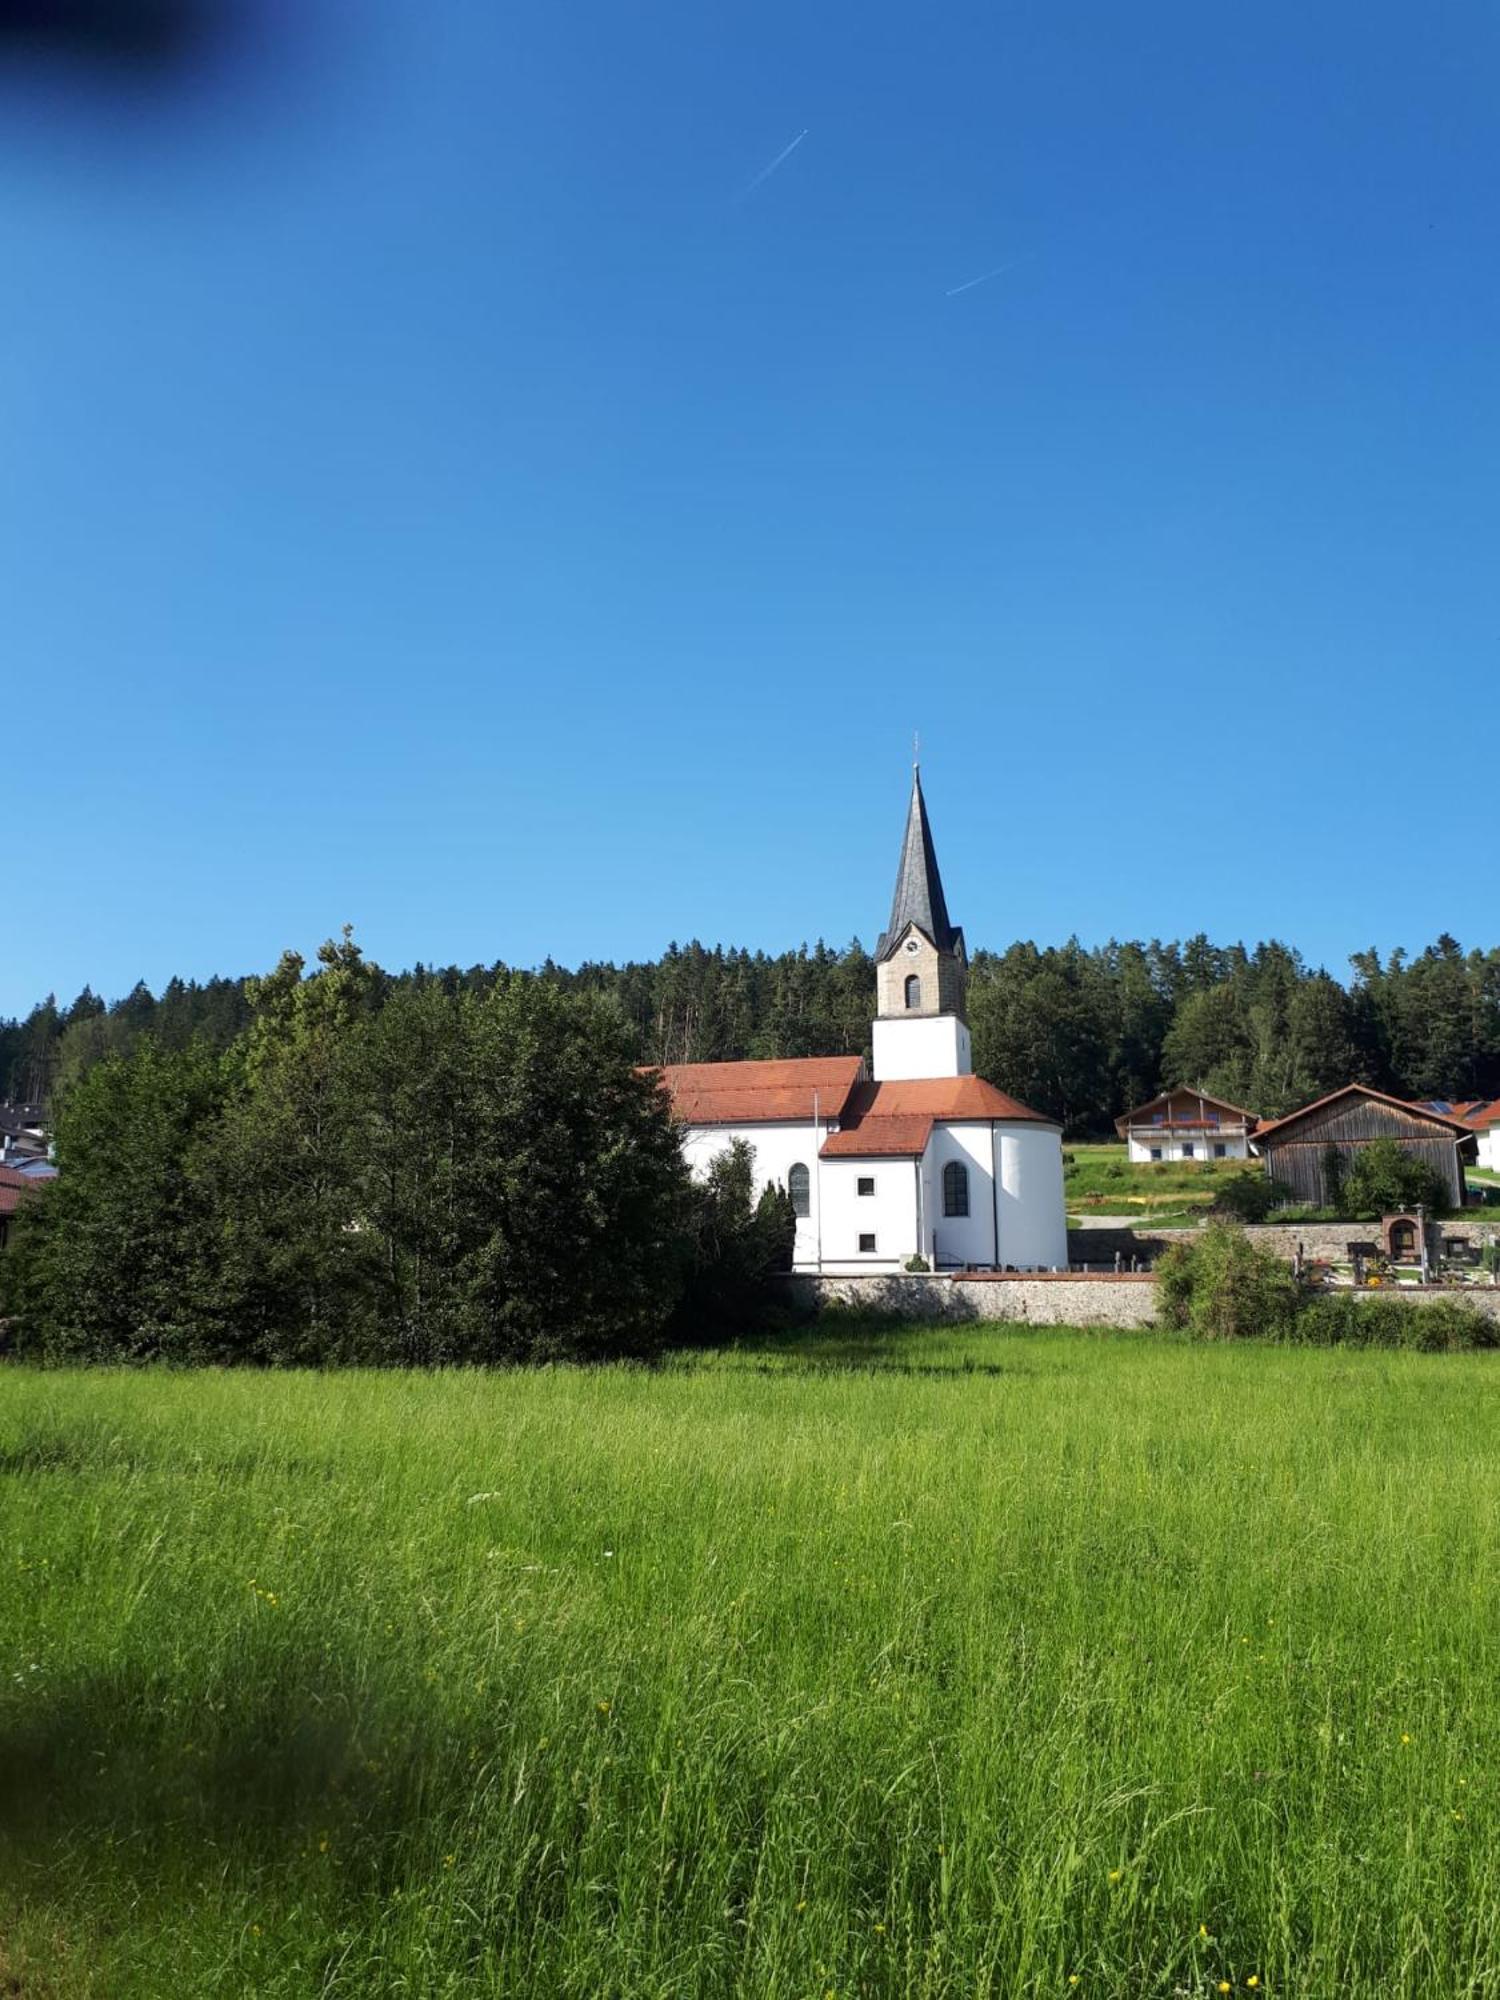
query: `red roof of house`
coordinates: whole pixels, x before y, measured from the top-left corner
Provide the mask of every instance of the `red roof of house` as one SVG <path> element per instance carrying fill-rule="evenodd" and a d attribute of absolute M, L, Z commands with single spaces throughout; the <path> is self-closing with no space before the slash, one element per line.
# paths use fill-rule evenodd
<path fill-rule="evenodd" d="M 1180 1085 L 1159 1094 L 1152 1099 L 1134 1108 L 1115 1121 L 1115 1128 L 1121 1137 L 1125 1137 L 1130 1126 L 1145 1119 L 1160 1106 L 1169 1106 L 1173 1098 L 1186 1097 L 1216 1110 L 1229 1112 L 1253 1130 L 1258 1122 L 1257 1115 L 1203 1091 Z M 1184 1121 L 1172 1121 L 1180 1126 Z M 1200 1121 L 1187 1121 L 1194 1124 Z"/>
<path fill-rule="evenodd" d="M 1350 1084 L 1302 1107 L 1280 1119 L 1261 1124 L 1254 1135 L 1257 1143 L 1306 1117 L 1310 1113 L 1346 1096 L 1359 1095 L 1393 1107 L 1467 1137 L 1473 1128 L 1460 1119 L 1437 1113 L 1422 1104 L 1406 1101 L 1364 1084 Z"/>
<path fill-rule="evenodd" d="M 0 1166 L 0 1217 L 6 1217 L 15 1213 L 24 1191 L 44 1183 L 9 1167 Z"/>
<path fill-rule="evenodd" d="M 952 1078 L 860 1083 L 851 1093 L 837 1132 L 822 1147 L 822 1157 L 915 1157 L 924 1152 L 934 1123 L 1003 1120 L 1055 1124 L 979 1077 L 970 1075 Z"/>
<path fill-rule="evenodd" d="M 1490 1101 L 1481 1100 L 1462 1108 L 1455 1106 L 1453 1114 L 1471 1129 L 1477 1131 L 1486 1130 L 1500 1123 L 1500 1100 Z"/>
<path fill-rule="evenodd" d="M 674 1120 L 686 1125 L 728 1125 L 810 1121 L 814 1114 L 814 1098 L 819 1119 L 842 1122 L 845 1104 L 865 1070 L 861 1057 L 847 1057 L 752 1061 L 663 1066 L 658 1072 L 669 1094 Z"/>

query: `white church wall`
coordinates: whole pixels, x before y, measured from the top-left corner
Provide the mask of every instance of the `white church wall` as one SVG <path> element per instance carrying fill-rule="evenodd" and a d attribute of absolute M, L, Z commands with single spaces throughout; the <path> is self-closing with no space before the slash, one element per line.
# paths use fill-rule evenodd
<path fill-rule="evenodd" d="M 995 1218 L 991 1124 L 989 1120 L 935 1125 L 924 1161 L 924 1203 L 928 1257 L 941 1269 L 970 1264 L 993 1263 Z M 967 1217 L 946 1217 L 943 1212 L 944 1168 L 955 1160 L 968 1168 L 969 1213 Z"/>
<path fill-rule="evenodd" d="M 921 1080 L 972 1074 L 971 1043 L 969 1027 L 954 1015 L 910 1017 L 878 1018 L 874 1023 L 871 1073 L 876 1081 Z"/>
<path fill-rule="evenodd" d="M 999 1200 L 1000 1246 L 999 1263 L 1019 1268 L 1067 1269 L 1068 1257 L 1061 1137 L 1054 1127 L 997 1121 L 995 1129 L 999 1163 Z"/>
<path fill-rule="evenodd" d="M 1060 1135 L 1052 1129 L 1019 1122 L 962 1121 L 935 1125 L 924 1160 L 851 1158 L 819 1160 L 811 1125 L 790 1123 L 684 1128 L 681 1142 L 690 1170 L 700 1178 L 735 1138 L 743 1138 L 752 1148 L 756 1190 L 770 1180 L 786 1187 L 792 1165 L 809 1167 L 809 1216 L 797 1219 L 794 1265 L 831 1271 L 894 1270 L 916 1252 L 943 1266 L 1000 1264 L 1021 1268 L 1066 1269 L 1068 1260 Z M 969 1167 L 969 1217 L 949 1219 L 942 1214 L 942 1169 L 955 1158 Z M 862 1234 L 876 1238 L 873 1252 L 859 1249 Z M 997 1206 L 1000 1236 L 998 1260 L 993 1243 Z M 992 1179 L 992 1160 L 999 1164 L 998 1201 Z M 860 1181 L 873 1181 L 873 1193 L 860 1194 Z"/>
<path fill-rule="evenodd" d="M 913 1158 L 880 1158 L 848 1157 L 821 1161 L 815 1177 L 815 1201 L 821 1199 L 821 1252 L 823 1268 L 830 1271 L 897 1270 L 919 1249 L 917 1206 L 919 1166 Z M 860 1250 L 861 1235 L 874 1236 L 874 1251 Z M 859 1194 L 860 1182 L 872 1183 L 872 1192 Z"/>

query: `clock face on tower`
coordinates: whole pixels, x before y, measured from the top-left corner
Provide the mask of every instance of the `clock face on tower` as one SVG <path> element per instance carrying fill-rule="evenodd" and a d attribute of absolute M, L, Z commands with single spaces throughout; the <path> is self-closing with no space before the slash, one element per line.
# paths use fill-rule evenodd
<path fill-rule="evenodd" d="M 906 942 L 904 949 L 908 955 L 916 955 L 920 949 L 920 944 L 918 939 L 914 937 L 910 937 Z"/>

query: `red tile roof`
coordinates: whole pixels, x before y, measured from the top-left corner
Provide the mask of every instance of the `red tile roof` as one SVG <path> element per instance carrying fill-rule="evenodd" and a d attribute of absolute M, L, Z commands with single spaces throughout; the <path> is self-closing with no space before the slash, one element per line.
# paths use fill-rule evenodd
<path fill-rule="evenodd" d="M 6 1217 L 15 1213 L 22 1197 L 26 1190 L 45 1183 L 11 1168 L 0 1166 L 0 1217 Z"/>
<path fill-rule="evenodd" d="M 852 1091 L 841 1121 L 841 1131 L 831 1136 L 821 1151 L 824 1157 L 858 1156 L 897 1157 L 922 1154 L 934 1123 L 1000 1120 L 1055 1124 L 975 1075 L 951 1078 L 861 1083 Z"/>
<path fill-rule="evenodd" d="M 670 1097 L 674 1120 L 686 1125 L 727 1125 L 812 1121 L 816 1096 L 818 1117 L 825 1121 L 842 1121 L 845 1103 L 865 1070 L 861 1057 L 842 1057 L 662 1066 L 658 1073 Z"/>
<path fill-rule="evenodd" d="M 1461 1110 L 1455 1106 L 1455 1116 L 1459 1118 L 1472 1130 L 1483 1131 L 1500 1123 L 1500 1099 L 1490 1102 L 1482 1100 Z"/>
<path fill-rule="evenodd" d="M 938 1121 L 975 1120 L 1023 1120 L 1047 1124 L 1056 1124 L 974 1074 L 959 1077 L 865 1083 L 851 1097 L 846 1116 L 914 1114 L 927 1115 Z"/>
<path fill-rule="evenodd" d="M 852 1157 L 922 1157 L 932 1132 L 934 1119 L 918 1114 L 865 1117 L 830 1136 L 821 1149 L 821 1158 Z"/>

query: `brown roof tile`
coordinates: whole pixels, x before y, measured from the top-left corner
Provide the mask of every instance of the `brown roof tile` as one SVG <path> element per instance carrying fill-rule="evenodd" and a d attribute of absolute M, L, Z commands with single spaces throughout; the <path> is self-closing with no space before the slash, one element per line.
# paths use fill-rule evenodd
<path fill-rule="evenodd" d="M 975 1075 L 951 1078 L 860 1083 L 850 1094 L 838 1133 L 831 1136 L 822 1150 L 823 1157 L 920 1155 L 925 1149 L 933 1123 L 1002 1120 L 1055 1124 Z"/>
<path fill-rule="evenodd" d="M 825 1121 L 842 1120 L 845 1103 L 865 1070 L 861 1057 L 850 1057 L 755 1061 L 663 1066 L 658 1072 L 669 1094 L 675 1121 L 690 1125 L 725 1125 L 809 1121 L 813 1118 L 815 1097 L 818 1116 Z"/>
<path fill-rule="evenodd" d="M 919 1114 L 940 1121 L 1004 1119 L 1056 1124 L 975 1075 L 944 1078 L 863 1083 L 851 1095 L 845 1119 L 873 1115 Z"/>
<path fill-rule="evenodd" d="M 922 1157 L 931 1135 L 934 1119 L 920 1114 L 866 1116 L 832 1134 L 820 1150 L 822 1158 L 859 1157 L 897 1158 L 902 1157 Z"/>
<path fill-rule="evenodd" d="M 25 1190 L 47 1183 L 0 1165 L 0 1218 L 15 1214 Z"/>

